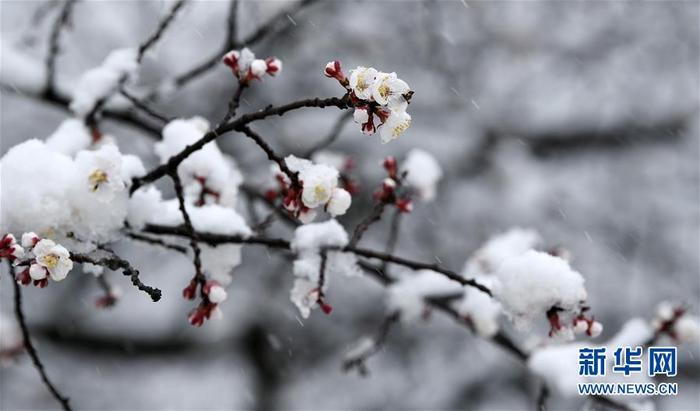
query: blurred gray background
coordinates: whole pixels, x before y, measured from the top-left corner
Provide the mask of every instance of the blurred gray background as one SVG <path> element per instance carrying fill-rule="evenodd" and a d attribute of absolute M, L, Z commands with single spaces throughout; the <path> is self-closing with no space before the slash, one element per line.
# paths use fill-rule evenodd
<path fill-rule="evenodd" d="M 400 157 L 412 147 L 425 148 L 439 159 L 446 172 L 436 202 L 418 206 L 403 223 L 397 254 L 426 261 L 438 260 L 457 271 L 483 240 L 514 225 L 539 229 L 548 245 L 564 245 L 574 253 L 573 266 L 584 275 L 595 317 L 605 324 L 604 340 L 632 316 L 650 317 L 657 302 L 668 299 L 688 303 L 696 313 L 700 294 L 698 126 L 699 2 L 573 1 L 321 1 L 291 15 L 286 28 L 252 48 L 258 56 L 276 55 L 284 61 L 284 73 L 257 85 L 244 97 L 243 112 L 307 97 L 341 95 L 337 84 L 320 74 L 327 60 L 340 59 L 346 70 L 360 64 L 398 73 L 416 92 L 409 109 L 414 124 L 399 140 L 384 146 L 349 123 L 332 148 L 355 155 L 359 163 L 355 175 L 364 189 L 342 221 L 350 228 L 370 210 L 372 188 L 383 178 L 377 162 L 388 153 Z M 293 278 L 288 260 L 260 248 L 247 247 L 223 308 L 225 319 L 194 330 L 184 320 L 192 305 L 179 295 L 191 272 L 191 262 L 182 256 L 126 242 L 116 248 L 165 292 L 162 302 L 152 303 L 115 272 L 109 278 L 125 292 L 123 300 L 111 310 L 95 310 L 92 300 L 101 294 L 93 276 L 79 273 L 45 290 L 26 289 L 26 312 L 49 373 L 78 409 L 260 409 L 334 410 L 339 409 L 534 409 L 538 383 L 517 360 L 436 312 L 429 320 L 395 328 L 384 350 L 368 362 L 371 374 L 366 378 L 341 372 L 342 355 L 359 337 L 375 331 L 384 317 L 383 288 L 372 279 L 334 279 L 329 297 L 335 309 L 330 317 L 316 311 L 303 324 L 288 297 Z M 150 32 L 172 3 L 160 1 L 82 1 L 75 5 L 71 28 L 61 37 L 64 51 L 58 59 L 58 83 L 67 91 L 83 71 L 96 65 L 114 48 L 138 45 Z M 143 65 L 140 84 L 147 88 L 197 65 L 221 48 L 228 2 L 190 2 Z M 2 47 L 16 47 L 42 64 L 48 33 L 59 7 L 43 1 L 1 1 Z M 23 93 L 3 91 L 1 103 L 2 154 L 22 140 L 47 137 L 68 113 Z M 214 122 L 221 118 L 234 87 L 229 69 L 221 65 L 156 104 L 160 111 L 176 116 L 202 115 Z M 283 153 L 300 153 L 322 139 L 340 114 L 336 111 L 310 109 L 255 125 Z M 0 407 L 4 409 L 56 409 L 26 356 L 17 363 L 0 369 Z M 678 398 L 656 398 L 658 409 L 695 410 L 700 407 L 700 359 L 697 346 L 681 348 Z M 261 152 L 238 134 L 219 138 L 221 148 L 235 156 L 250 184 L 266 182 L 268 165 Z M 123 151 L 137 154 L 150 164 L 156 164 L 151 140 L 136 129 L 108 120 L 104 128 L 116 136 Z M 242 1 L 238 29 L 243 36 L 292 3 L 273 1 Z M 368 246 L 383 246 L 386 222 L 373 226 L 363 242 Z M 9 313 L 11 288 L 5 276 L 0 281 L 1 309 Z M 552 398 L 552 409 L 581 409 L 585 401 Z M 272 234 L 289 237 L 289 230 L 277 223 Z M 523 346 L 528 336 L 514 334 Z"/>

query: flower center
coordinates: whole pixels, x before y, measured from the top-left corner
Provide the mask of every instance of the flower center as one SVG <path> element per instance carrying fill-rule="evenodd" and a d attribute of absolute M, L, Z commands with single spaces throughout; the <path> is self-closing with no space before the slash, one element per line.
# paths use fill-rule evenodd
<path fill-rule="evenodd" d="M 90 174 L 88 178 L 92 191 L 96 191 L 101 183 L 107 182 L 108 178 L 106 173 L 103 170 L 97 169 Z"/>
<path fill-rule="evenodd" d="M 378 90 L 381 97 L 385 99 L 390 95 L 390 90 L 389 86 L 385 83 L 383 83 L 379 86 Z"/>
<path fill-rule="evenodd" d="M 393 129 L 393 137 L 397 137 L 401 134 L 407 129 L 409 128 L 410 124 L 410 120 L 406 120 L 396 125 Z"/>
<path fill-rule="evenodd" d="M 358 89 L 363 91 L 367 89 L 369 85 L 367 83 L 365 80 L 364 75 L 360 75 L 358 76 L 357 89 Z"/>
<path fill-rule="evenodd" d="M 58 256 L 54 254 L 49 254 L 42 257 L 41 256 L 41 261 L 44 266 L 50 269 L 54 269 L 58 264 L 59 260 Z"/>
<path fill-rule="evenodd" d="M 327 193 L 327 191 L 324 186 L 318 185 L 314 188 L 314 194 L 317 200 L 320 200 L 326 197 Z"/>

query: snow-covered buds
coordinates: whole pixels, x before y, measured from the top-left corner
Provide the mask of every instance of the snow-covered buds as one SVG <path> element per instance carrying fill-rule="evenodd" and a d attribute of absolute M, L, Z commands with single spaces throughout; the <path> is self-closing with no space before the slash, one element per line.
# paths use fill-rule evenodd
<path fill-rule="evenodd" d="M 338 187 L 339 173 L 337 169 L 325 164 L 315 164 L 311 161 L 290 155 L 285 158 L 285 163 L 293 178 L 282 172 L 277 166 L 274 172 L 280 190 L 268 190 L 266 196 L 269 201 L 273 201 L 278 197 L 282 199 L 282 206 L 290 213 L 304 223 L 312 222 L 317 214 L 316 208 L 322 208 L 334 217 L 345 213 L 350 206 L 352 200 L 351 195 L 346 189 Z"/>
<path fill-rule="evenodd" d="M 603 325 L 592 317 L 590 318 L 586 317 L 584 313 L 588 310 L 588 307 L 584 307 L 581 314 L 578 315 L 573 321 L 573 330 L 575 334 L 582 334 L 584 333 L 588 336 L 594 338 L 598 337 L 603 331 Z"/>
<path fill-rule="evenodd" d="M 241 84 L 247 84 L 254 79 L 261 80 L 266 73 L 271 76 L 275 76 L 281 72 L 282 68 L 282 61 L 274 57 L 270 57 L 266 59 L 257 59 L 254 54 L 247 48 L 243 48 L 241 51 L 235 50 L 230 51 L 224 55 L 222 60 L 224 64 L 230 68 Z"/>
<path fill-rule="evenodd" d="M 350 71 L 349 80 L 343 72 L 339 61 L 332 61 L 327 64 L 323 73 L 330 78 L 335 78 L 349 93 L 351 101 L 355 109 L 353 116 L 355 122 L 361 125 L 362 133 L 369 135 L 373 134 L 379 129 L 382 142 L 386 143 L 399 137 L 411 125 L 411 117 L 406 111 L 408 104 L 413 93 L 407 83 L 397 77 L 396 73 L 383 73 L 371 67 L 360 66 Z"/>
<path fill-rule="evenodd" d="M 404 175 L 399 175 L 396 159 L 392 156 L 388 156 L 383 160 L 382 165 L 387 172 L 388 177 L 384 179 L 381 186 L 373 195 L 374 199 L 385 204 L 393 204 L 401 213 L 408 213 L 412 211 L 413 207 L 413 203 L 409 193 L 403 190 Z"/>
<path fill-rule="evenodd" d="M 656 316 L 652 323 L 655 330 L 655 340 L 665 334 L 678 343 L 695 343 L 700 341 L 700 321 L 697 317 L 687 313 L 687 309 L 680 305 L 674 305 L 668 302 L 662 302 L 657 307 Z"/>
<path fill-rule="evenodd" d="M 23 285 L 27 285 L 33 281 L 35 286 L 42 288 L 48 286 L 48 278 L 57 281 L 62 281 L 73 268 L 73 262 L 67 249 L 51 240 L 47 239 L 42 239 L 32 232 L 22 234 L 22 246 L 18 245 L 14 237 L 10 234 L 5 235 L 0 242 L 0 256 L 15 260 L 15 265 L 25 267 L 16 276 L 17 282 Z M 24 257 L 29 257 L 22 261 L 16 261 Z"/>
<path fill-rule="evenodd" d="M 205 320 L 221 318 L 222 315 L 218 305 L 227 299 L 227 291 L 216 281 L 210 280 L 205 282 L 201 287 L 203 299 L 199 306 L 190 312 L 188 319 L 191 325 L 197 326 L 201 326 Z M 200 283 L 194 278 L 183 291 L 183 296 L 185 299 L 192 300 L 195 298 Z"/>

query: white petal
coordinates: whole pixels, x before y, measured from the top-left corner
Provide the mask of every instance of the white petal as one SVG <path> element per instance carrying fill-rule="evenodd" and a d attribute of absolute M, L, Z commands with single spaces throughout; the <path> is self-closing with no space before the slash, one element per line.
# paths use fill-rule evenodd
<path fill-rule="evenodd" d="M 34 280 L 40 280 L 45 279 L 47 274 L 46 269 L 42 266 L 38 264 L 32 264 L 30 267 L 29 273 L 30 277 Z"/>
<path fill-rule="evenodd" d="M 336 188 L 333 192 L 331 197 L 327 205 L 327 210 L 331 215 L 336 216 L 345 214 L 351 204 L 352 199 L 350 193 L 344 189 L 340 188 Z"/>

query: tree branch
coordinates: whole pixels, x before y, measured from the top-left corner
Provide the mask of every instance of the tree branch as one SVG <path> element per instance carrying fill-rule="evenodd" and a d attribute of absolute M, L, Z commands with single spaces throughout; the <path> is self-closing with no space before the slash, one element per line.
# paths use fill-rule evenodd
<path fill-rule="evenodd" d="M 8 264 L 10 268 L 9 272 L 14 289 L 14 305 L 15 315 L 22 334 L 24 347 L 31 359 L 34 366 L 40 375 L 41 379 L 54 398 L 59 402 L 64 410 L 69 411 L 72 409 L 69 403 L 69 398 L 61 394 L 49 378 L 37 351 L 32 342 L 24 314 L 22 304 L 22 292 L 20 284 L 16 280 L 14 267 L 10 264 Z"/>
<path fill-rule="evenodd" d="M 306 107 L 314 107 L 323 108 L 332 106 L 342 109 L 348 108 L 350 104 L 348 96 L 346 95 L 341 98 L 334 97 L 325 99 L 317 98 L 301 100 L 280 106 L 269 106 L 262 110 L 255 112 L 246 114 L 231 122 L 226 124 L 222 124 L 207 133 L 196 142 L 188 146 L 179 153 L 173 156 L 165 163 L 153 169 L 145 175 L 141 177 L 134 178 L 131 187 L 131 194 L 145 184 L 155 181 L 167 174 L 175 172 L 180 163 L 193 153 L 223 134 L 233 130 L 242 132 L 247 124 L 272 116 L 281 116 L 291 111 Z"/>
<path fill-rule="evenodd" d="M 148 294 L 151 298 L 153 302 L 159 301 L 162 295 L 161 290 L 144 284 L 139 277 L 140 273 L 127 261 L 123 259 L 111 251 L 103 249 L 104 252 L 109 253 L 109 256 L 105 257 L 97 257 L 76 253 L 71 253 L 71 258 L 74 262 L 83 263 L 89 263 L 105 267 L 112 270 L 122 270 L 123 275 L 130 277 L 132 284 L 138 289 Z"/>
<path fill-rule="evenodd" d="M 52 28 L 49 40 L 49 50 L 46 59 L 46 80 L 44 89 L 45 93 L 52 94 L 55 88 L 56 64 L 56 60 L 60 51 L 59 41 L 61 32 L 70 22 L 70 18 L 75 0 L 65 0 L 59 14 Z"/>

